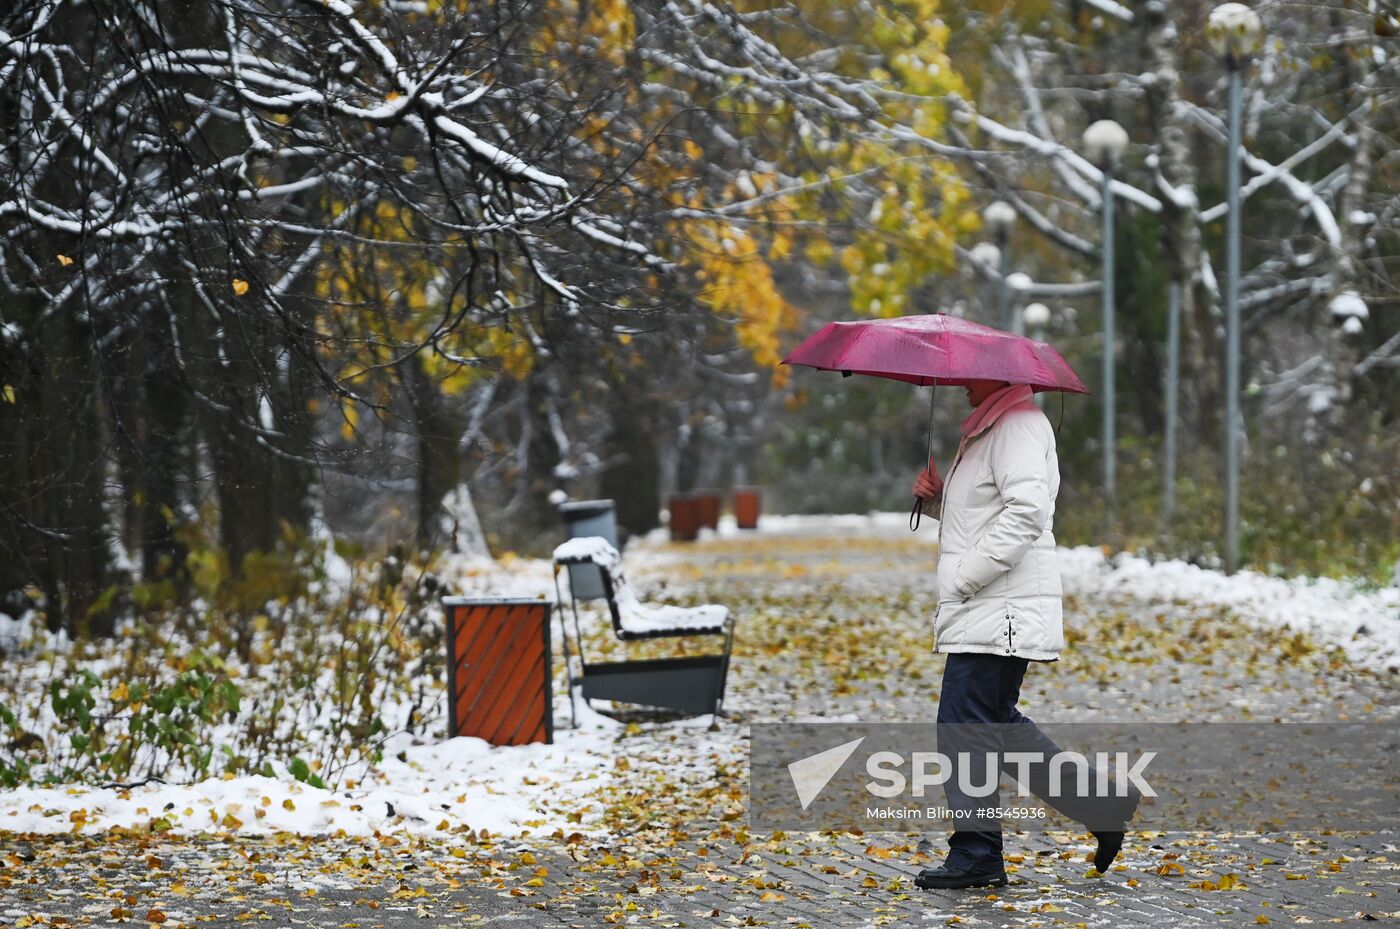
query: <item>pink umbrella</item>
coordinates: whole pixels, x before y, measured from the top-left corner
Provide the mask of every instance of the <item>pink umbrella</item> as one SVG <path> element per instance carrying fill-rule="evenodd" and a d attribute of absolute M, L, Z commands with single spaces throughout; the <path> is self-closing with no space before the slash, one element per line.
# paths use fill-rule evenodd
<path fill-rule="evenodd" d="M 1051 345 L 956 317 L 938 314 L 831 323 L 799 345 L 782 363 L 894 379 L 923 386 L 964 384 L 970 380 L 994 380 L 1029 385 L 1038 391 L 1054 390 L 1088 394 L 1088 390 L 1060 354 Z"/>
<path fill-rule="evenodd" d="M 1036 391 L 1060 391 L 1088 394 L 1088 390 L 1061 355 L 1051 345 L 956 317 L 936 314 L 830 323 L 788 355 L 781 363 L 838 371 L 844 375 L 861 374 L 908 382 L 921 386 L 962 385 L 973 380 L 991 380 L 1030 385 Z M 917 529 L 923 501 L 915 499 L 909 528 Z M 928 461 L 932 460 L 933 407 L 931 402 L 928 432 Z"/>

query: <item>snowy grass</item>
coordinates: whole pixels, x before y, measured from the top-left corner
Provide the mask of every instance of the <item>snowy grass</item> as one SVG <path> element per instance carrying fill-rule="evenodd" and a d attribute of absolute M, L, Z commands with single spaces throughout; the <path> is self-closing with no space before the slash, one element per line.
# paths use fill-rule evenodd
<path fill-rule="evenodd" d="M 16 788 L 0 791 L 0 833 L 100 832 L 112 828 L 183 835 L 236 832 L 240 834 L 363 835 L 398 832 L 446 837 L 601 831 L 614 808 L 630 801 L 620 775 L 701 785 L 714 779 L 715 764 L 736 765 L 740 742 L 736 731 L 707 732 L 709 718 L 627 725 L 570 702 L 561 661 L 555 660 L 554 743 L 496 748 L 477 738 L 446 739 L 442 612 L 436 595 L 412 599 L 390 594 L 361 616 L 338 621 L 345 608 L 322 600 L 322 611 L 293 610 L 287 629 L 260 621 L 244 655 L 217 637 L 130 627 L 113 640 L 77 644 L 43 629 L 29 617 L 5 625 L 7 660 L 0 675 L 0 700 L 15 716 L 0 761 L 27 760 L 31 771 Z M 51 691 L 91 671 L 94 680 L 83 733 L 101 729 L 106 750 L 128 743 L 136 681 L 153 692 L 193 670 L 239 688 L 237 707 L 207 720 L 184 717 L 176 741 L 190 741 L 210 758 L 207 766 L 146 740 L 123 778 L 72 745 L 75 715 L 58 710 Z M 496 562 L 450 558 L 433 565 L 436 591 L 468 596 L 554 598 L 551 562 L 508 557 Z M 612 628 L 588 615 L 583 632 L 606 649 Z M 340 586 L 374 582 L 370 574 L 343 575 Z M 562 613 L 554 611 L 552 639 L 560 642 Z"/>

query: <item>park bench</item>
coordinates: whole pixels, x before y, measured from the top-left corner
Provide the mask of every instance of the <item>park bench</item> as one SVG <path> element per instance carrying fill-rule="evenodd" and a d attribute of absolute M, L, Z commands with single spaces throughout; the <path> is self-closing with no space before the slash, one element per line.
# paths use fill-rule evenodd
<path fill-rule="evenodd" d="M 692 608 L 640 602 L 622 572 L 620 553 L 602 537 L 580 537 L 565 542 L 554 551 L 556 597 L 563 608 L 560 574 L 572 565 L 594 564 L 602 580 L 602 597 L 590 598 L 575 590 L 570 573 L 570 606 L 582 670 L 581 691 L 584 701 L 599 699 L 670 709 L 691 714 L 712 713 L 712 726 L 721 710 L 733 639 L 734 620 L 725 606 L 707 605 Z M 585 655 L 579 620 L 579 603 L 591 599 L 605 600 L 615 636 L 623 642 L 674 637 L 723 637 L 723 650 L 718 653 L 650 659 L 590 663 Z M 571 669 L 567 628 L 564 628 L 563 642 L 572 700 L 574 681 Z"/>

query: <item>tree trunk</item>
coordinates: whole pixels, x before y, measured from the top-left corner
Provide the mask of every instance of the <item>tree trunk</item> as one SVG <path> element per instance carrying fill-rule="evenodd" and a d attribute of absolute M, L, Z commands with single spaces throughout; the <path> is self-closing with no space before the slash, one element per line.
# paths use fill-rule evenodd
<path fill-rule="evenodd" d="M 34 585 L 42 591 L 48 628 L 66 630 L 71 636 L 110 635 L 115 621 L 114 604 L 102 595 L 111 582 L 108 515 L 104 497 L 106 473 L 105 439 L 99 414 L 100 384 L 89 351 L 90 333 L 74 314 L 56 314 L 39 323 L 44 304 L 31 300 L 14 300 L 10 305 L 22 328 L 23 344 L 3 352 L 3 381 L 8 388 L 1 424 L 0 461 L 5 461 L 0 488 L 0 505 L 4 520 L 4 563 L 0 575 L 6 593 Z"/>
<path fill-rule="evenodd" d="M 466 424 L 457 401 L 444 397 L 438 385 L 424 367 L 421 353 L 414 355 L 403 368 L 403 377 L 418 439 L 416 545 L 422 551 L 444 544 L 457 545 L 460 541 L 460 518 L 469 512 L 469 520 L 475 520 L 475 511 L 469 492 L 463 497 L 462 467 L 459 446 Z M 454 497 L 454 508 L 462 513 L 450 513 L 444 502 L 451 493 Z"/>
<path fill-rule="evenodd" d="M 109 386 L 108 406 L 121 483 L 126 499 L 126 535 L 129 547 L 139 551 L 143 582 L 171 579 L 182 593 L 187 578 L 185 545 L 176 537 L 180 511 L 184 503 L 180 490 L 181 476 L 187 472 L 191 437 L 188 397 L 180 385 L 181 379 L 170 336 L 169 323 L 163 314 L 152 314 L 141 327 L 130 327 L 112 353 L 112 369 L 106 373 Z"/>
<path fill-rule="evenodd" d="M 600 490 L 603 497 L 614 499 L 616 519 L 621 530 L 630 535 L 643 535 L 658 526 L 661 503 L 661 460 L 655 439 L 660 433 L 657 420 L 651 410 L 639 408 L 638 399 L 624 382 L 611 392 L 610 406 L 614 428 L 604 447 L 604 458 L 611 463 L 601 475 Z"/>
<path fill-rule="evenodd" d="M 1221 356 L 1224 347 L 1216 334 L 1219 324 L 1204 296 L 1201 280 L 1202 239 L 1197 217 L 1198 178 L 1177 58 L 1183 48 L 1170 14 L 1171 6 L 1161 0 L 1150 0 L 1142 10 L 1144 58 L 1155 79 L 1146 88 L 1149 137 L 1157 141 L 1160 170 L 1165 180 L 1178 192 L 1178 199 L 1163 197 L 1162 242 L 1170 268 L 1169 277 L 1180 286 L 1182 319 L 1181 390 L 1180 408 L 1194 421 L 1181 434 L 1202 436 L 1212 446 L 1223 427 L 1220 399 L 1223 395 Z"/>

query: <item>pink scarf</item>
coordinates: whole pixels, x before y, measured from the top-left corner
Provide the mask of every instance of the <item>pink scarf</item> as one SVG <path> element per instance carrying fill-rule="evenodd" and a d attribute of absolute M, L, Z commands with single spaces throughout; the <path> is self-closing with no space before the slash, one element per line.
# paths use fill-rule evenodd
<path fill-rule="evenodd" d="M 963 452 L 972 439 L 984 432 L 997 422 L 999 418 L 1011 409 L 1032 399 L 1034 392 L 1030 385 L 1016 384 L 1009 384 L 987 396 L 962 423 L 960 428 L 962 437 L 952 465 L 945 480 L 945 485 L 960 462 Z M 911 527 L 917 527 L 917 521 L 911 521 Z M 940 527 L 943 514 L 940 508 Z"/>
<path fill-rule="evenodd" d="M 1007 411 L 1031 400 L 1035 391 L 1028 385 L 1020 384 L 1009 384 L 987 396 L 962 423 L 960 428 L 962 437 L 954 460 L 953 469 L 957 466 L 966 447 L 974 438 L 991 428 Z M 950 467 L 949 476 L 953 473 Z"/>
<path fill-rule="evenodd" d="M 1005 412 L 1018 405 L 1031 400 L 1034 392 L 1028 384 L 1009 384 L 987 396 L 972 412 L 961 425 L 961 433 L 965 441 L 974 437 L 992 426 Z"/>

